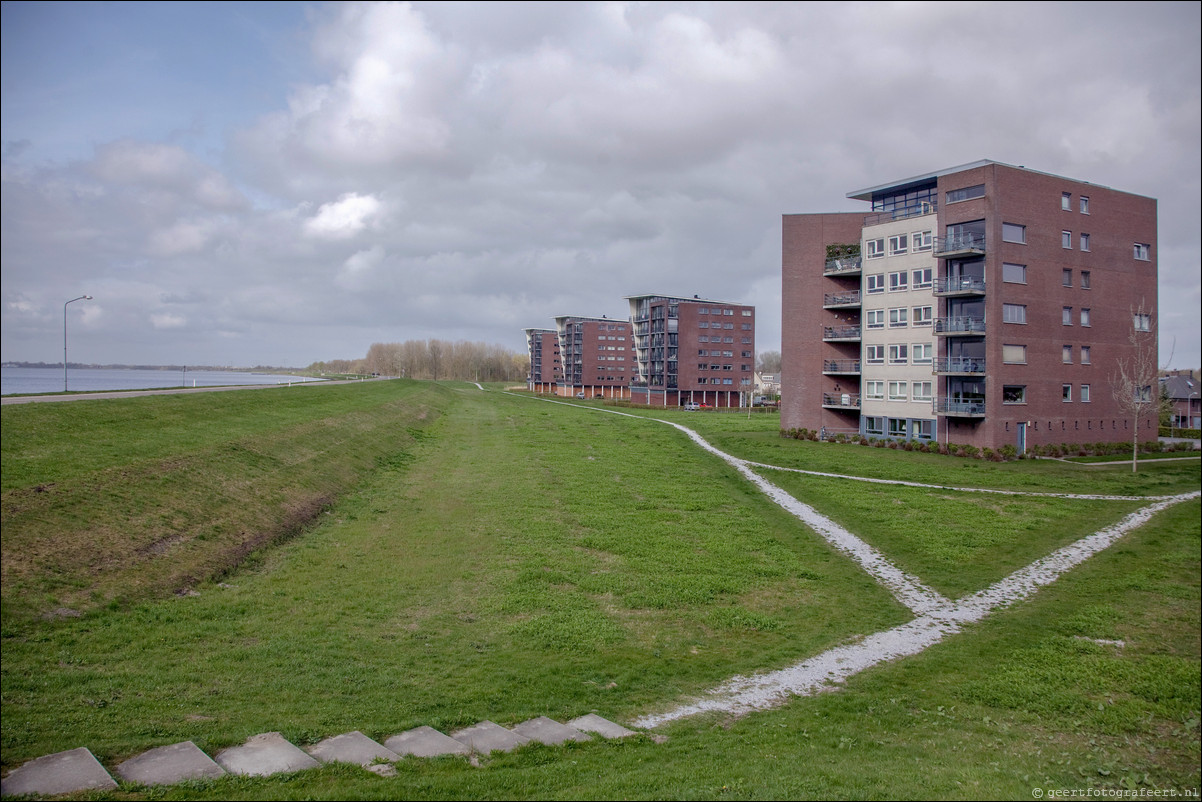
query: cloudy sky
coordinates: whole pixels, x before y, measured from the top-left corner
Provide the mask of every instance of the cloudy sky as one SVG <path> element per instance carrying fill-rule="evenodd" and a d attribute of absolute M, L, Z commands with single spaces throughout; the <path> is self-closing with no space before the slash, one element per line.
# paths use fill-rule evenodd
<path fill-rule="evenodd" d="M 1162 359 L 1180 368 L 1200 365 L 1200 7 L 1199 3 L 336 3 L 5 3 L 2 7 L 2 359 L 60 361 L 64 301 L 85 293 L 95 297 L 69 306 L 73 362 L 303 366 L 319 360 L 362 357 L 372 343 L 429 338 L 476 340 L 524 350 L 522 330 L 563 314 L 625 316 L 625 295 L 655 292 L 755 303 L 760 350 L 779 349 L 781 214 L 861 209 L 847 192 L 982 158 L 1017 164 L 1158 198 Z"/>

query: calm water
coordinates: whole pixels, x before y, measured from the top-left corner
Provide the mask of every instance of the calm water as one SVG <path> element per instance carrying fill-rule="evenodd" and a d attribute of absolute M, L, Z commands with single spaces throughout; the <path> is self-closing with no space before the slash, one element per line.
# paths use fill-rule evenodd
<path fill-rule="evenodd" d="M 204 387 L 234 385 L 284 384 L 319 380 L 306 377 L 221 371 L 102 369 L 72 368 L 68 375 L 68 390 L 73 391 L 96 391 L 167 388 L 186 386 Z M 64 376 L 61 368 L 36 368 L 2 367 L 0 371 L 0 395 L 50 393 L 63 392 Z"/>

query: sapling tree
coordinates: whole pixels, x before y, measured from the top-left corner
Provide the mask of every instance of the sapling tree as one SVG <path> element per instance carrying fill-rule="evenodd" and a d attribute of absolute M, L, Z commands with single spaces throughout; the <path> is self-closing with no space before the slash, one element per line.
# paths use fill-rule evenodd
<path fill-rule="evenodd" d="M 1159 388 L 1158 336 L 1154 316 L 1141 306 L 1132 312 L 1132 326 L 1128 339 L 1129 347 L 1126 355 L 1115 362 L 1115 370 L 1110 379 L 1114 399 L 1120 411 L 1132 420 L 1132 472 L 1137 472 L 1140 423 L 1146 421 L 1148 427 L 1158 426 L 1163 401 Z"/>

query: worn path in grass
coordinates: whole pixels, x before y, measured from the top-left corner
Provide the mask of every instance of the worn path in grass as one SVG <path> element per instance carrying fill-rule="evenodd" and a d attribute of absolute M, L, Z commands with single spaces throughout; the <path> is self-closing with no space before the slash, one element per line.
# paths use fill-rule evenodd
<path fill-rule="evenodd" d="M 649 728 L 706 711 L 739 714 L 780 705 L 790 697 L 810 695 L 882 662 L 918 653 L 960 631 L 965 626 L 1024 599 L 1131 531 L 1149 521 L 1156 513 L 1202 494 L 1194 492 L 1169 496 L 1148 497 L 1012 491 L 877 479 L 784 468 L 741 459 L 717 449 L 693 430 L 672 421 L 548 399 L 538 400 L 656 422 L 678 429 L 705 450 L 727 462 L 774 501 L 852 559 L 918 616 L 910 622 L 872 635 L 855 644 L 838 647 L 784 669 L 751 677 L 735 677 L 694 702 L 637 719 L 634 726 Z M 786 471 L 824 477 L 938 490 L 1071 499 L 1086 501 L 1153 501 L 1124 517 L 1121 521 L 1060 549 L 1020 569 L 983 590 L 953 602 L 894 565 L 865 541 L 756 473 L 753 469 Z"/>

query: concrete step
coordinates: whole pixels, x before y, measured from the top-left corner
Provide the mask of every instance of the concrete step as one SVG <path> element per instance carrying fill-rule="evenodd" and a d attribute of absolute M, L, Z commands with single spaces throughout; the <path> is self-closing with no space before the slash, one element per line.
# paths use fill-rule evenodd
<path fill-rule="evenodd" d="M 386 740 L 384 745 L 392 751 L 402 756 L 407 755 L 418 757 L 435 757 L 445 755 L 468 755 L 471 751 L 469 746 L 446 735 L 428 726 L 422 726 L 396 735 Z"/>
<path fill-rule="evenodd" d="M 559 723 L 546 717 L 539 717 L 519 724 L 513 728 L 512 732 L 529 739 L 548 745 L 558 745 L 568 741 L 588 741 L 592 738 L 580 730 L 576 728 Z"/>
<path fill-rule="evenodd" d="M 588 714 L 567 722 L 567 726 L 574 728 L 583 732 L 593 733 L 608 739 L 624 737 L 636 734 L 635 732 L 595 714 Z"/>
<path fill-rule="evenodd" d="M 474 752 L 485 755 L 495 751 L 510 751 L 530 741 L 530 739 L 498 725 L 491 721 L 486 720 L 458 731 L 451 733 L 451 738 L 465 744 Z"/>
<path fill-rule="evenodd" d="M 326 739 L 305 749 L 308 754 L 322 763 L 343 762 L 355 764 L 367 767 L 379 761 L 394 762 L 401 758 L 399 754 L 374 741 L 358 731 L 354 731 Z"/>
<path fill-rule="evenodd" d="M 41 757 L 28 762 L 12 772 L 0 782 L 0 794 L 5 796 L 26 794 L 40 796 L 52 796 L 94 789 L 109 790 L 117 788 L 117 784 L 91 752 L 82 747 Z"/>
<path fill-rule="evenodd" d="M 242 746 L 228 748 L 218 753 L 215 757 L 216 762 L 229 773 L 251 776 L 266 776 L 274 774 L 318 767 L 320 765 L 316 760 L 294 745 L 283 738 L 278 731 L 251 736 Z"/>
<path fill-rule="evenodd" d="M 215 762 L 191 741 L 187 741 L 153 749 L 118 765 L 116 771 L 122 780 L 147 785 L 171 785 L 190 779 L 214 778 L 226 774 L 225 770 Z"/>

